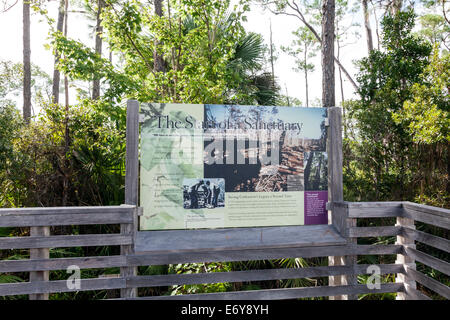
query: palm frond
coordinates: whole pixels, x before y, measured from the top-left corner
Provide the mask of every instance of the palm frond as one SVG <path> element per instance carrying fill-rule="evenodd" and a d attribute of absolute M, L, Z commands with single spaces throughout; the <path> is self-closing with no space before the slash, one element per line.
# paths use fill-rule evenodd
<path fill-rule="evenodd" d="M 263 59 L 264 46 L 263 45 L 263 37 L 259 34 L 253 33 L 249 33 L 236 45 L 234 57 L 229 63 L 229 68 L 241 70 L 252 70 L 258 67 L 261 63 Z"/>

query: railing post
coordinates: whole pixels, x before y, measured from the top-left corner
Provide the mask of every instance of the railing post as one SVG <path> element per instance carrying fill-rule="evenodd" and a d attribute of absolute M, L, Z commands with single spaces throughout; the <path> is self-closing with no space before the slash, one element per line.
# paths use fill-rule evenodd
<path fill-rule="evenodd" d="M 407 272 L 408 268 L 416 270 L 416 266 L 414 258 L 410 257 L 405 254 L 397 254 L 396 264 L 404 264 L 405 274 L 396 274 L 396 283 L 403 283 L 405 288 L 405 292 L 401 292 L 397 293 L 396 300 L 408 300 L 408 291 L 411 289 L 416 289 L 416 283 L 414 279 L 409 276 Z M 396 244 L 411 248 L 416 248 L 414 239 L 409 238 L 403 234 L 397 236 Z M 415 229 L 414 220 L 409 218 L 397 217 L 397 221 L 396 226 L 406 227 L 410 229 Z"/>
<path fill-rule="evenodd" d="M 355 218 L 348 218 L 348 207 L 347 210 L 347 214 L 345 235 L 347 240 L 347 243 L 351 245 L 356 245 L 357 243 L 357 238 L 351 238 L 349 235 L 349 229 L 357 226 L 357 219 Z M 355 275 L 346 275 L 344 278 L 344 283 L 342 284 L 351 285 L 355 285 L 358 283 L 357 279 L 357 275 L 353 274 Z M 352 255 L 350 256 L 345 256 L 344 259 L 344 264 L 347 265 L 356 265 L 357 263 L 357 257 L 356 255 Z M 359 295 L 348 295 L 343 297 L 344 300 L 357 300 L 358 296 Z"/>
<path fill-rule="evenodd" d="M 138 223 L 137 213 L 138 199 L 139 156 L 139 103 L 135 100 L 127 100 L 126 143 L 126 166 L 125 189 L 125 204 L 135 205 L 137 209 L 133 211 L 134 218 L 132 224 L 121 224 L 121 234 L 129 235 L 131 234 L 134 240 L 136 231 L 137 233 Z M 137 288 L 126 288 L 121 290 L 121 298 L 132 298 L 137 297 Z M 121 267 L 121 277 L 137 276 L 137 267 Z M 121 255 L 127 255 L 134 254 L 134 242 L 133 244 L 121 246 Z"/>
<path fill-rule="evenodd" d="M 357 218 L 349 218 L 349 210 L 348 205 L 344 202 L 339 203 L 333 203 L 331 220 L 333 225 L 340 234 L 347 239 L 347 245 L 357 244 L 357 238 L 352 238 L 351 239 L 349 229 L 356 226 L 357 222 Z M 329 276 L 329 286 L 346 285 L 357 285 L 357 275 L 346 275 L 344 276 Z M 329 257 L 329 265 L 357 265 L 357 256 L 348 256 L 333 257 Z M 333 300 L 356 300 L 358 295 L 343 295 L 339 296 L 329 297 Z"/>
<path fill-rule="evenodd" d="M 30 259 L 49 259 L 49 248 L 39 248 L 37 249 L 30 249 Z M 35 271 L 30 273 L 30 277 L 29 282 L 39 281 L 49 281 L 49 271 Z M 37 227 L 30 227 L 30 236 L 50 236 L 50 227 L 39 226 Z M 30 294 L 29 297 L 30 300 L 49 300 L 49 293 L 43 293 L 41 294 Z"/>

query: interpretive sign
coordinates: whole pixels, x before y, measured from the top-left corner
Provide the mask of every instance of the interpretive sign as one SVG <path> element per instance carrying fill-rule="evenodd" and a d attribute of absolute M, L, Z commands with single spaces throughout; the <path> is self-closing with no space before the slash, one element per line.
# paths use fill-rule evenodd
<path fill-rule="evenodd" d="M 328 160 L 326 150 L 326 108 L 184 104 L 141 104 L 142 123 L 141 130 L 141 147 L 140 204 L 144 211 L 140 221 L 140 230 L 147 230 L 273 226 L 327 224 L 327 213 L 325 206 L 328 196 Z"/>

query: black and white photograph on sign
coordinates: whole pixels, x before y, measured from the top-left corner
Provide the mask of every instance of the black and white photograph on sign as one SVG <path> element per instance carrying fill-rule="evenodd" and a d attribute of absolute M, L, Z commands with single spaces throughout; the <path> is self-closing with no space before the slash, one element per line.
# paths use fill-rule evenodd
<path fill-rule="evenodd" d="M 213 138 L 215 134 L 231 141 L 225 141 L 213 152 L 215 157 L 210 156 L 212 139 L 204 142 L 205 153 L 204 170 L 204 177 L 222 177 L 226 179 L 226 192 L 259 192 L 304 191 L 304 152 L 313 151 L 325 151 L 326 143 L 326 132 L 325 119 L 328 113 L 322 108 L 310 108 L 250 106 L 216 105 L 205 105 L 205 119 L 208 125 L 206 130 Z"/>
<path fill-rule="evenodd" d="M 199 179 L 189 179 L 185 178 L 183 181 L 183 207 L 186 209 L 205 209 L 203 208 L 212 209 L 226 206 L 225 205 L 225 180 L 220 178 L 220 179 L 203 178 Z"/>
<path fill-rule="evenodd" d="M 310 191 L 324 191 L 328 190 L 328 157 L 326 152 L 305 152 L 304 155 L 305 168 L 304 171 L 304 178 L 305 190 Z"/>

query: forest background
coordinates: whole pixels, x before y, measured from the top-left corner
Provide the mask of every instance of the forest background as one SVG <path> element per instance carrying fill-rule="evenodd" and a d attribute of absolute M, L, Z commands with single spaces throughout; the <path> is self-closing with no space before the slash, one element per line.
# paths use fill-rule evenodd
<path fill-rule="evenodd" d="M 231 1 L 207 0 L 93 0 L 27 1 L 1 0 L 0 5 L 0 22 L 13 10 L 22 9 L 22 20 L 3 27 L 0 75 L 0 207 L 115 205 L 124 203 L 125 107 L 127 98 L 148 102 L 204 103 L 221 104 L 331 106 L 319 96 L 322 4 L 319 0 Z M 405 200 L 449 208 L 450 136 L 449 128 L 450 42 L 449 4 L 444 0 L 402 1 L 356 1 L 336 0 L 335 36 L 336 102 L 342 109 L 344 121 L 344 197 L 345 201 L 372 201 Z M 278 261 L 199 265 L 153 266 L 140 270 L 143 274 L 241 269 L 257 267 L 321 265 L 326 261 L 297 258 Z M 264 288 L 262 284 L 215 284 L 202 286 L 180 286 L 149 291 L 166 294 L 229 290 L 237 285 L 243 288 Z M 21 27 L 21 56 L 4 54 L 9 48 L 8 27 Z M 102 297 L 115 294 L 107 291 L 98 293 L 54 294 L 53 299 Z M 318 285 L 327 279 L 276 281 L 272 286 Z M 248 22 L 255 20 L 259 9 L 274 22 L 258 27 Z M 0 282 L 27 281 L 27 276 L 22 274 L 0 274 Z M 28 256 L 26 252 L 3 250 L 0 254 L 2 260 Z M 86 248 L 52 250 L 52 256 L 69 256 Z M 0 236 L 27 234 L 27 229 L 3 229 Z M 43 47 L 51 54 L 51 72 L 43 55 L 35 55 Z M 282 26 L 276 26 L 277 17 L 289 18 L 289 32 Z M 118 272 L 113 270 L 87 270 L 85 276 Z M 102 227 L 91 226 L 74 230 L 80 233 L 90 233 Z M 103 254 L 115 254 L 117 247 L 96 248 Z M 289 37 L 276 36 L 271 27 L 288 33 Z M 393 242 L 389 238 L 372 239 L 372 243 Z M 65 278 L 64 273 L 52 272 L 52 279 Z M 35 34 L 33 30 L 45 30 L 45 36 Z M 286 63 L 294 76 L 287 76 Z M 441 279 L 441 274 L 426 274 Z M 286 44 L 274 39 L 288 39 Z M 358 45 L 358 50 L 346 50 Z M 384 281 L 393 281 L 388 275 Z"/>

